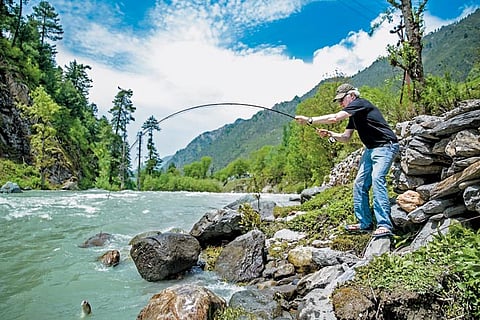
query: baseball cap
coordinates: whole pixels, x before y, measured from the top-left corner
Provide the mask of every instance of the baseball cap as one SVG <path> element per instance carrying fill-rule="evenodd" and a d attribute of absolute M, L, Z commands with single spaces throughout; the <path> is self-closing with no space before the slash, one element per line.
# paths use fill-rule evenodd
<path fill-rule="evenodd" d="M 343 99 L 348 92 L 355 89 L 351 84 L 346 83 L 341 85 L 336 89 L 336 95 L 334 99 L 333 98 L 333 102 Z"/>

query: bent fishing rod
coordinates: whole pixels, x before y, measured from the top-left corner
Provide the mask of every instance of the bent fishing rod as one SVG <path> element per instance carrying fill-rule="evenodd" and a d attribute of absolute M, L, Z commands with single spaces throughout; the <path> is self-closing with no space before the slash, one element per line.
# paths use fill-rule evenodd
<path fill-rule="evenodd" d="M 254 108 L 261 109 L 279 114 L 290 118 L 295 120 L 295 117 L 290 114 L 274 109 L 259 105 L 247 103 L 231 102 L 221 102 L 217 103 L 211 103 L 192 106 L 178 111 L 168 115 L 161 119 L 157 121 L 157 125 L 173 117 L 186 112 L 197 109 L 209 107 L 224 106 L 233 106 L 250 107 Z M 331 136 L 328 140 L 329 142 L 334 143 L 335 141 Z M 316 130 L 316 129 L 311 123 L 307 123 L 308 126 Z M 131 147 L 132 147 L 136 144 L 138 140 L 133 143 Z"/>
<path fill-rule="evenodd" d="M 157 121 L 157 125 L 164 121 L 182 113 L 201 108 L 209 107 L 222 106 L 234 106 L 251 107 L 277 113 L 278 114 L 288 117 L 295 120 L 295 117 L 290 114 L 274 109 L 259 105 L 247 103 L 229 102 L 221 102 L 217 103 L 211 103 L 198 105 L 186 108 L 173 113 Z M 337 141 L 331 137 L 328 140 L 331 144 Z M 316 130 L 316 129 L 311 123 L 307 123 L 308 126 Z"/>
<path fill-rule="evenodd" d="M 287 113 L 274 109 L 258 105 L 246 103 L 228 102 L 222 102 L 218 103 L 211 103 L 198 105 L 186 108 L 178 111 L 167 116 L 163 118 L 157 122 L 158 124 L 162 122 L 179 114 L 190 111 L 196 109 L 208 107 L 223 106 L 234 106 L 251 107 L 265 110 L 277 113 L 286 116 L 290 118 L 295 119 L 295 117 Z"/>

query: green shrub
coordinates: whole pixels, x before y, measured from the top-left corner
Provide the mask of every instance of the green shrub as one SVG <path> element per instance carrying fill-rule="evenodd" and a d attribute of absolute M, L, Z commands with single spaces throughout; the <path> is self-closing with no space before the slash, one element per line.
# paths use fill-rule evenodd
<path fill-rule="evenodd" d="M 241 308 L 228 307 L 216 312 L 214 316 L 214 320 L 235 320 L 239 319 L 246 320 L 256 320 L 257 318 L 255 315 L 250 313 Z"/>
<path fill-rule="evenodd" d="M 416 251 L 403 256 L 387 254 L 375 258 L 370 264 L 357 269 L 354 284 L 368 286 L 375 290 L 395 291 L 398 287 L 423 295 L 435 296 L 443 306 L 442 311 L 446 318 L 461 315 L 466 319 L 478 319 L 480 315 L 480 232 L 465 228 L 460 225 L 453 225 L 447 235 L 438 234 L 432 242 Z"/>
<path fill-rule="evenodd" d="M 310 239 L 325 239 L 337 231 L 340 225 L 353 221 L 354 217 L 353 213 L 352 192 L 351 186 L 339 186 L 330 188 L 320 193 L 310 200 L 300 205 L 299 210 L 308 212 L 298 216 L 286 223 L 287 227 L 295 231 L 305 232 Z"/>
<path fill-rule="evenodd" d="M 29 166 L 25 164 L 18 164 L 10 160 L 0 159 L 0 185 L 2 185 L 9 181 L 16 183 L 23 189 L 27 188 L 36 189 L 40 188 L 40 175 L 37 169 L 32 166 Z"/>
<path fill-rule="evenodd" d="M 259 228 L 261 224 L 261 217 L 259 213 L 253 209 L 251 205 L 247 203 L 240 205 L 239 210 L 241 214 L 241 219 L 240 224 L 242 227 L 245 233 L 255 229 Z"/>
<path fill-rule="evenodd" d="M 204 250 L 202 252 L 202 257 L 205 261 L 206 265 L 205 270 L 209 271 L 213 271 L 215 267 L 216 262 L 223 249 L 223 247 L 219 246 L 209 246 Z"/>

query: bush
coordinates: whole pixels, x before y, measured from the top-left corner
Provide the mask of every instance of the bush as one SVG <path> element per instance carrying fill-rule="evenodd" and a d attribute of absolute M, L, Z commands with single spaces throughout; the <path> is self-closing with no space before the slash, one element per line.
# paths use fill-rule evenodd
<path fill-rule="evenodd" d="M 40 175 L 37 169 L 32 166 L 29 166 L 25 164 L 17 164 L 10 160 L 0 159 L 0 184 L 2 185 L 9 181 L 16 183 L 23 189 L 27 188 L 36 189 L 40 188 L 41 183 L 40 179 Z"/>
<path fill-rule="evenodd" d="M 442 306 L 443 317 L 450 318 L 460 315 L 465 319 L 479 319 L 480 313 L 480 232 L 465 228 L 460 225 L 453 225 L 447 235 L 437 235 L 435 239 L 426 246 L 412 253 L 402 256 L 387 254 L 377 257 L 368 265 L 357 269 L 357 273 L 353 284 L 370 287 L 375 290 L 380 290 L 388 292 L 392 292 L 398 288 L 402 288 L 422 295 L 435 296 Z"/>

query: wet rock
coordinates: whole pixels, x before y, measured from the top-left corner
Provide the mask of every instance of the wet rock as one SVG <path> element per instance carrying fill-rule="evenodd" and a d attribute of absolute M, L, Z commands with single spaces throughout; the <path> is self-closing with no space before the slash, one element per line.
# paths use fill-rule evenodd
<path fill-rule="evenodd" d="M 225 300 L 206 288 L 190 284 L 171 286 L 165 289 L 151 297 L 148 303 L 137 316 L 137 320 L 156 320 L 160 319 L 171 320 L 184 320 L 188 319 L 203 320 L 213 320 L 215 312 L 226 307 Z"/>
<path fill-rule="evenodd" d="M 91 237 L 84 242 L 79 247 L 85 248 L 97 246 L 104 246 L 107 241 L 111 240 L 112 236 L 112 235 L 108 233 L 101 232 Z"/>
<path fill-rule="evenodd" d="M 110 250 L 106 252 L 101 256 L 100 255 L 99 259 L 105 266 L 110 267 L 110 266 L 114 267 L 118 265 L 120 261 L 120 252 L 117 250 Z"/>

